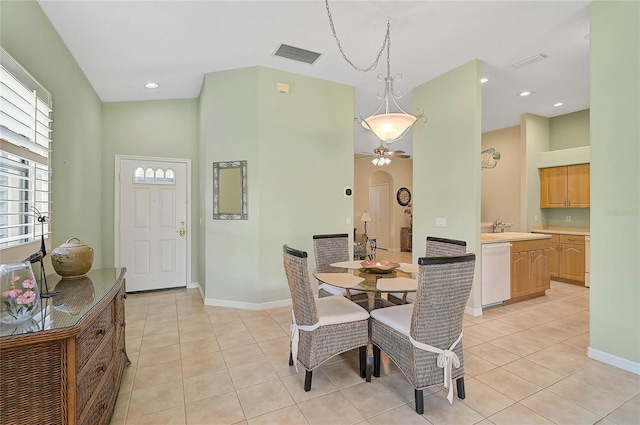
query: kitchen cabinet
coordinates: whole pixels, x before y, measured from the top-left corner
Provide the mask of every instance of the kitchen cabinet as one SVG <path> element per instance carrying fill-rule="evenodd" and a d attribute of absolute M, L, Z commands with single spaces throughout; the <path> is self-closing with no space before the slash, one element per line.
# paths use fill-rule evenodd
<path fill-rule="evenodd" d="M 540 176 L 540 208 L 588 208 L 590 205 L 590 164 L 580 164 L 576 165 L 558 167 L 542 168 L 539 170 Z"/>
<path fill-rule="evenodd" d="M 550 288 L 549 261 L 549 239 L 538 240 L 518 241 L 512 242 L 511 255 L 511 300 L 536 295 L 543 295 L 545 290 Z"/>
<path fill-rule="evenodd" d="M 584 282 L 585 274 L 585 240 L 584 236 L 566 235 L 559 235 L 559 250 L 558 278 L 581 282 Z"/>
<path fill-rule="evenodd" d="M 551 278 L 557 278 L 559 275 L 559 264 L 560 246 L 559 235 L 555 234 L 551 236 L 549 251 L 549 270 Z"/>
<path fill-rule="evenodd" d="M 573 281 L 569 283 L 584 282 L 585 278 L 585 240 L 584 236 L 553 234 L 551 239 L 549 253 L 549 268 L 550 276 L 555 279 Z"/>
<path fill-rule="evenodd" d="M 412 250 L 412 227 L 402 227 L 401 230 L 401 251 L 404 252 L 411 252 Z"/>

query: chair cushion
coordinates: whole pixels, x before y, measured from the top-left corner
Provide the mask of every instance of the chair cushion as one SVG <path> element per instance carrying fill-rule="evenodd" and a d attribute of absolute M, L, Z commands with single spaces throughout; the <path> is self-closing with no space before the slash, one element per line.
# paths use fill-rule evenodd
<path fill-rule="evenodd" d="M 324 283 L 323 283 L 318 286 L 319 289 L 322 289 L 327 292 L 333 295 L 346 296 L 346 290 L 343 288 L 338 287 Z M 364 294 L 366 293 L 365 291 L 353 290 L 350 289 L 350 295 Z"/>
<path fill-rule="evenodd" d="M 394 329 L 404 335 L 409 336 L 410 332 L 411 322 L 414 304 L 404 304 L 402 305 L 394 306 L 380 309 L 376 309 L 371 312 L 371 318 L 372 318 Z"/>
<path fill-rule="evenodd" d="M 412 303 L 415 301 L 415 297 L 416 293 L 414 292 L 409 292 L 407 293 L 406 302 L 408 303 Z M 398 293 L 388 293 L 396 298 L 403 299 L 404 295 L 403 291 Z"/>
<path fill-rule="evenodd" d="M 344 289 L 323 283 L 318 286 L 319 289 L 322 289 L 327 292 L 333 295 L 344 296 L 346 296 L 346 290 Z"/>
<path fill-rule="evenodd" d="M 354 321 L 365 320 L 369 318 L 369 313 L 364 309 L 358 305 L 342 296 L 329 296 L 317 299 L 316 303 L 320 326 L 350 322 Z"/>

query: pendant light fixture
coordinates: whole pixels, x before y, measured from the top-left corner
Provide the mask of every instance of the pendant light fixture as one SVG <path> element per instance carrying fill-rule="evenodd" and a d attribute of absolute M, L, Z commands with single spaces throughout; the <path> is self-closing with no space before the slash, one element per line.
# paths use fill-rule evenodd
<path fill-rule="evenodd" d="M 390 63 L 390 48 L 391 44 L 390 33 L 390 20 L 388 20 L 386 34 L 380 50 L 374 62 L 367 68 L 359 68 L 348 59 L 342 48 L 340 40 L 337 36 L 329 6 L 328 0 L 325 0 L 327 12 L 332 32 L 341 53 L 346 62 L 359 72 L 367 72 L 375 69 L 383 52 L 386 48 L 387 60 L 387 76 L 378 75 L 378 81 L 384 81 L 384 90 L 378 93 L 378 98 L 382 102 L 373 114 L 365 118 L 362 110 L 360 114 L 361 123 L 363 127 L 372 131 L 381 142 L 388 145 L 400 139 L 421 119 L 427 120 L 422 108 L 418 108 L 418 115 L 412 115 L 403 110 L 398 104 L 396 100 L 402 97 L 402 92 L 394 89 L 394 82 L 403 78 L 400 73 L 391 78 Z"/>

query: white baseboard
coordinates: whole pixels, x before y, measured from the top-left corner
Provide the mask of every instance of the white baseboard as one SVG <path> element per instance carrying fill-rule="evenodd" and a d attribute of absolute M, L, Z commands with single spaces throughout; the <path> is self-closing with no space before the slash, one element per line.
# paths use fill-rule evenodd
<path fill-rule="evenodd" d="M 236 301 L 223 300 L 207 298 L 204 298 L 204 305 L 226 307 L 239 309 L 259 311 L 282 307 L 287 307 L 292 305 L 291 299 L 288 299 L 276 301 L 261 303 L 252 303 Z"/>
<path fill-rule="evenodd" d="M 596 349 L 588 346 L 587 352 L 587 356 L 592 359 L 599 361 L 624 370 L 640 375 L 640 364 Z"/>
<path fill-rule="evenodd" d="M 466 306 L 465 309 L 465 314 L 468 314 L 475 317 L 480 316 L 482 316 L 482 308 L 475 308 L 468 306 Z"/>
<path fill-rule="evenodd" d="M 197 282 L 192 282 L 188 284 L 187 285 L 187 289 L 194 289 L 199 288 L 199 283 Z"/>
<path fill-rule="evenodd" d="M 203 301 L 204 304 L 205 299 L 205 295 L 203 290 L 201 286 L 197 282 L 197 286 L 196 288 L 198 291 Z"/>

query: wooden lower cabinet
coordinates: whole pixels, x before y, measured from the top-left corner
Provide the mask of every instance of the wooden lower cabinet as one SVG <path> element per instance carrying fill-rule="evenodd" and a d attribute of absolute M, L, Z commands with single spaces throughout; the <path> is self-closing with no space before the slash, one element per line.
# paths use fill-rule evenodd
<path fill-rule="evenodd" d="M 555 234 L 551 237 L 549 249 L 549 267 L 550 277 L 554 278 L 558 277 L 559 273 L 559 260 L 560 250 L 559 235 Z"/>
<path fill-rule="evenodd" d="M 91 298 L 87 312 L 77 317 L 53 310 L 51 314 L 51 327 L 45 330 L 18 335 L 1 336 L 0 341 L 2 364 L 0 371 L 0 424 L 65 424 L 106 425 L 110 423 L 124 370 L 129 363 L 125 346 L 125 268 L 92 271 L 87 275 L 94 289 L 95 299 Z M 49 276 L 48 280 L 55 281 L 56 276 Z"/>
<path fill-rule="evenodd" d="M 558 277 L 565 279 L 581 282 L 584 282 L 585 270 L 585 240 L 584 236 L 565 235 L 560 235 L 559 273 Z"/>
<path fill-rule="evenodd" d="M 549 261 L 549 239 L 512 242 L 511 253 L 511 300 L 534 295 L 543 295 L 545 290 L 550 288 Z"/>
<path fill-rule="evenodd" d="M 568 235 L 560 235 L 554 234 L 551 239 L 549 253 L 549 271 L 552 278 L 579 284 L 584 283 L 585 269 L 585 240 L 584 236 Z"/>

